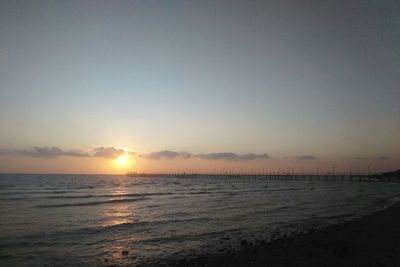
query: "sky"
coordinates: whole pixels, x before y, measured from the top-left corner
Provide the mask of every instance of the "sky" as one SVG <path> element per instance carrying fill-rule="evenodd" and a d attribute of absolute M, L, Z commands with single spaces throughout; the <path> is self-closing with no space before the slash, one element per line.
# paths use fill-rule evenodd
<path fill-rule="evenodd" d="M 218 170 L 277 171 L 347 171 L 352 168 L 359 171 L 381 171 L 400 168 L 400 9 L 399 1 L 110 1 L 12 1 L 2 0 L 0 7 L 0 172 L 69 173 L 122 173 L 128 171 Z M 123 164 L 114 162 L 122 155 L 129 160 Z"/>

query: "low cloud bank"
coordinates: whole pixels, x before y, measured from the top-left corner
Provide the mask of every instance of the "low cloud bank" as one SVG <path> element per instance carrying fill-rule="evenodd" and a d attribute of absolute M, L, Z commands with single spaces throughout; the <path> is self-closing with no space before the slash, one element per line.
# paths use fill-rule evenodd
<path fill-rule="evenodd" d="M 94 157 L 109 158 L 116 158 L 126 153 L 125 152 L 123 149 L 117 149 L 113 147 L 99 147 L 94 149 L 93 148 L 93 152 L 92 156 Z"/>
<path fill-rule="evenodd" d="M 190 153 L 186 152 L 179 152 L 166 150 L 162 150 L 164 151 L 153 152 L 146 154 L 141 154 L 140 156 L 144 158 L 155 160 L 166 159 L 174 159 L 179 158 L 188 159 L 192 157 Z"/>
<path fill-rule="evenodd" d="M 54 147 L 38 147 L 36 146 L 30 149 L 20 149 L 10 150 L 4 149 L 0 150 L 0 155 L 23 156 L 27 157 L 42 158 L 49 158 L 47 159 L 62 157 L 77 157 L 82 158 L 87 157 L 110 158 L 116 158 L 123 154 L 129 153 L 127 154 L 133 155 L 133 152 L 126 152 L 122 149 L 117 149 L 113 147 L 101 147 L 95 148 L 90 152 L 84 152 L 80 150 L 64 150 L 58 147 L 52 146 Z"/>
<path fill-rule="evenodd" d="M 40 158 L 54 158 L 62 156 L 75 157 L 87 157 L 91 156 L 87 153 L 83 152 L 79 150 L 64 150 L 57 147 L 34 147 L 31 149 L 9 150 L 0 150 L 0 154 L 5 155 L 15 155 L 31 157 Z"/>
<path fill-rule="evenodd" d="M 217 153 L 197 154 L 193 155 L 188 152 L 179 152 L 167 150 L 162 151 L 154 152 L 146 154 L 141 154 L 140 156 L 147 159 L 157 160 L 164 159 L 184 159 L 197 158 L 207 160 L 215 160 L 238 161 L 247 161 L 261 159 L 268 159 L 271 157 L 267 154 L 255 154 L 251 153 L 243 154 L 238 154 L 231 152 L 221 152 Z"/>
<path fill-rule="evenodd" d="M 195 155 L 194 157 L 203 159 L 208 160 L 216 160 L 237 161 L 245 161 L 263 159 L 269 159 L 270 157 L 267 153 L 261 154 L 255 154 L 251 153 L 243 154 L 238 154 L 231 152 L 221 152 L 219 153 L 212 153 Z"/>
<path fill-rule="evenodd" d="M 86 152 L 79 150 L 64 150 L 58 147 L 46 147 L 34 147 L 31 149 L 7 150 L 0 150 L 0 155 L 25 156 L 25 157 L 46 158 L 71 157 L 81 157 L 79 158 L 89 157 L 104 158 L 108 159 L 117 158 L 123 154 L 135 155 L 135 153 L 112 147 L 98 147 L 88 152 Z M 210 153 L 202 154 L 196 154 L 194 155 L 186 151 L 181 152 L 166 150 L 154 152 L 144 154 L 137 154 L 137 156 L 151 160 L 172 159 L 185 159 L 196 158 L 206 160 L 244 161 L 270 159 L 269 155 L 265 153 L 261 154 L 252 154 L 254 153 L 240 154 L 229 152 Z"/>
<path fill-rule="evenodd" d="M 314 160 L 317 160 L 317 157 L 310 155 L 301 155 L 294 157 L 298 160 L 312 160 L 310 161 Z"/>
<path fill-rule="evenodd" d="M 378 156 L 376 157 L 354 157 L 346 158 L 346 160 L 359 161 L 373 160 L 377 160 L 384 161 L 389 160 L 389 158 L 385 156 Z"/>
<path fill-rule="evenodd" d="M 240 154 L 232 152 L 222 152 L 198 154 L 194 154 L 184 151 L 178 152 L 180 151 L 163 150 L 149 153 L 137 153 L 113 147 L 97 147 L 88 151 L 83 151 L 79 149 L 73 149 L 67 150 L 54 146 L 44 146 L 42 147 L 36 146 L 29 149 L 0 149 L 0 156 L 19 156 L 37 158 L 44 158 L 51 159 L 61 157 L 92 158 L 96 158 L 115 159 L 122 155 L 135 155 L 139 157 L 151 160 L 174 159 L 192 159 L 190 158 L 214 161 L 242 161 L 265 160 L 271 159 L 271 157 L 266 153 L 257 154 L 253 153 Z M 381 156 L 371 157 L 358 157 L 344 158 L 347 160 L 361 161 L 368 160 L 373 160 L 386 161 L 391 159 L 383 155 L 382 154 Z M 316 156 L 306 154 L 301 155 L 285 159 L 292 159 L 306 161 L 314 161 L 319 160 Z"/>

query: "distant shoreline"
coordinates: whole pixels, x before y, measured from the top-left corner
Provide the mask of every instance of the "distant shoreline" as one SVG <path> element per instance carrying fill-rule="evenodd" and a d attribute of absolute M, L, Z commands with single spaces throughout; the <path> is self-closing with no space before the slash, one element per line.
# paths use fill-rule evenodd
<path fill-rule="evenodd" d="M 393 205 L 383 210 L 347 222 L 329 226 L 306 233 L 299 233 L 288 237 L 284 236 L 270 242 L 261 242 L 257 244 L 249 244 L 242 239 L 242 249 L 238 251 L 227 251 L 214 255 L 205 255 L 192 259 L 171 263 L 176 266 L 231 266 L 400 266 L 400 200 Z"/>

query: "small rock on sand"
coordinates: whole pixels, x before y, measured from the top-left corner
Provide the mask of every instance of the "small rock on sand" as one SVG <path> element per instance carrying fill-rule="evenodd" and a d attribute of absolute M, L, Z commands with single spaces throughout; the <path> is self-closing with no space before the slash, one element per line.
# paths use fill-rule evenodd
<path fill-rule="evenodd" d="M 125 256 L 129 254 L 129 251 L 125 250 L 124 250 L 120 253 Z"/>

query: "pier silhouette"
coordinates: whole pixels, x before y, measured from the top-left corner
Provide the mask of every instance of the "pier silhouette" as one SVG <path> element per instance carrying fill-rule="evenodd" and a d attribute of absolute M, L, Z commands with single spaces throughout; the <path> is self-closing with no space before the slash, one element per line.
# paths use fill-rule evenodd
<path fill-rule="evenodd" d="M 222 179 L 232 179 L 255 180 L 266 180 L 289 181 L 367 181 L 372 182 L 397 180 L 398 178 L 391 176 L 387 176 L 377 173 L 372 174 L 368 172 L 350 173 L 341 173 L 329 172 L 321 173 L 317 172 L 315 173 L 293 172 L 194 172 L 188 171 L 190 172 L 129 172 L 125 175 L 129 177 L 143 177 L 166 178 L 191 178 Z"/>

